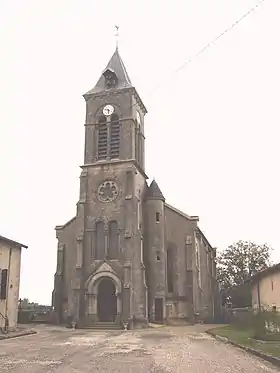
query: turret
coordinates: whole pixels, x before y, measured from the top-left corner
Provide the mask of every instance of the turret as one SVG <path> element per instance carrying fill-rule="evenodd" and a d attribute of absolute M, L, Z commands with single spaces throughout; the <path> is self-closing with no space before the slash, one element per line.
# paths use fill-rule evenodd
<path fill-rule="evenodd" d="M 165 199 L 158 185 L 154 179 L 151 184 L 147 189 L 145 200 L 145 240 L 144 255 L 147 277 L 147 282 L 149 290 L 148 309 L 149 317 L 150 321 L 160 323 L 164 322 L 165 316 L 166 274 L 166 261 L 165 238 L 165 215 L 164 211 Z"/>

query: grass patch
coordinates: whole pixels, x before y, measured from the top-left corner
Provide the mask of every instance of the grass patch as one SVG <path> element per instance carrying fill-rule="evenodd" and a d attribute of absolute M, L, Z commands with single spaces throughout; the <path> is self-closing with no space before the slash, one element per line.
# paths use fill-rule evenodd
<path fill-rule="evenodd" d="M 258 341 L 253 339 L 254 331 L 251 329 L 240 329 L 232 325 L 228 325 L 220 328 L 212 329 L 211 332 L 212 334 L 217 335 L 228 338 L 230 342 L 231 341 L 243 346 L 252 348 L 261 352 L 280 358 L 280 341 Z"/>

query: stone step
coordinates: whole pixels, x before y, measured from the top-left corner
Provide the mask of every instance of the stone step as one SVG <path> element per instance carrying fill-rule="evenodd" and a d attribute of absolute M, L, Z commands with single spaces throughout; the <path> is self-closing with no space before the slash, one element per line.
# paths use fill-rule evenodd
<path fill-rule="evenodd" d="M 87 325 L 82 327 L 82 329 L 86 329 L 105 330 L 122 330 L 123 328 L 123 326 L 122 325 L 118 323 L 108 322 L 97 322 L 91 325 Z"/>

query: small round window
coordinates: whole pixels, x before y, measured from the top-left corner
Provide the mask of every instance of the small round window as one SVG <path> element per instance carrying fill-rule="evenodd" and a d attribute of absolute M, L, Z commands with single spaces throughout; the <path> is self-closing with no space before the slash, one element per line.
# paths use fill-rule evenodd
<path fill-rule="evenodd" d="M 118 188 L 115 182 L 110 180 L 106 180 L 108 181 L 105 181 L 99 185 L 97 192 L 98 199 L 102 202 L 110 202 L 114 200 L 117 197 L 118 193 Z"/>

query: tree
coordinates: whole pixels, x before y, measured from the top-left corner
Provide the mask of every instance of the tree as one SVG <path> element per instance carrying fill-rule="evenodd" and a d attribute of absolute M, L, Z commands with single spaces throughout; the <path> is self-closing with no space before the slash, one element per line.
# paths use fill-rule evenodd
<path fill-rule="evenodd" d="M 259 245 L 250 241 L 238 241 L 227 248 L 217 256 L 217 277 L 221 290 L 223 291 L 235 286 L 241 285 L 246 280 L 255 274 L 271 265 L 271 260 L 270 260 L 272 249 L 267 244 Z"/>

